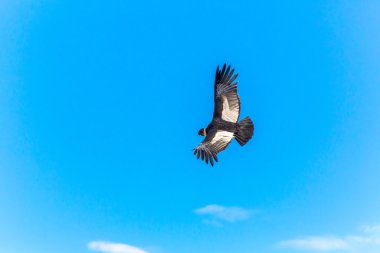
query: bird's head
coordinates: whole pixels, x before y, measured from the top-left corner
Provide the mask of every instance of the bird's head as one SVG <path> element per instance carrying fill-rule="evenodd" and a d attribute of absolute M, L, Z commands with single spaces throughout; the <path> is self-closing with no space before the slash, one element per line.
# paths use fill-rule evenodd
<path fill-rule="evenodd" d="M 207 134 L 206 130 L 207 129 L 203 128 L 199 130 L 198 135 L 202 136 L 206 136 Z"/>

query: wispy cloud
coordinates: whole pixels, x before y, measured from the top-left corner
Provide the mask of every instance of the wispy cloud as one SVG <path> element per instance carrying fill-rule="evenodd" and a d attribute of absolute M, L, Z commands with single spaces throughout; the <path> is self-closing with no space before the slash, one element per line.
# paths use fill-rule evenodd
<path fill-rule="evenodd" d="M 101 241 L 93 241 L 88 243 L 88 249 L 90 250 L 103 252 L 108 253 L 148 253 L 148 252 L 134 246 L 133 246 L 126 244 L 109 242 Z"/>
<path fill-rule="evenodd" d="M 279 246 L 283 248 L 288 248 L 305 250 L 309 250 L 328 251 L 335 250 L 348 249 L 349 247 L 349 243 L 343 239 L 331 237 L 320 237 L 317 236 L 313 237 L 308 237 L 296 239 L 280 241 Z"/>
<path fill-rule="evenodd" d="M 375 225 L 369 226 L 371 225 L 366 225 L 362 227 L 362 230 L 367 233 L 380 233 L 380 225 Z"/>
<path fill-rule="evenodd" d="M 253 213 L 257 212 L 257 210 L 253 210 L 247 209 L 240 207 L 229 207 L 218 205 L 212 204 L 214 205 L 208 205 L 204 207 L 194 210 L 195 213 L 205 218 L 203 221 L 206 223 L 219 226 L 221 225 L 221 222 L 232 222 L 244 220 L 248 219 Z"/>
<path fill-rule="evenodd" d="M 378 236 L 348 236 L 347 235 L 346 240 L 352 244 L 370 244 L 374 245 L 378 244 L 380 247 L 380 237 Z"/>
<path fill-rule="evenodd" d="M 365 253 L 374 252 L 380 252 L 380 225 L 373 226 L 366 226 L 361 229 L 364 234 L 354 235 L 350 235 L 338 237 L 326 236 L 317 236 L 305 237 L 287 240 L 283 240 L 276 245 L 282 248 L 288 248 L 300 250 L 328 251 L 336 251 L 334 250 L 357 252 Z"/>

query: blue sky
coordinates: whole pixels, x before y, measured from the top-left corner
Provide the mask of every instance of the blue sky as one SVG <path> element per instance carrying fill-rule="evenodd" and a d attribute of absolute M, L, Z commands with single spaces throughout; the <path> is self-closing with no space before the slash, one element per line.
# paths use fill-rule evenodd
<path fill-rule="evenodd" d="M 48 0 L 32 1 L 5 1 L 0 6 L 0 251 L 12 253 L 68 252 L 147 253 L 266 252 L 270 253 L 307 252 L 350 252 L 371 253 L 380 252 L 380 61 L 380 3 L 376 1 L 192 1 L 96 1 L 88 2 Z M 219 157 L 219 163 L 212 168 L 195 159 L 191 151 L 202 139 L 196 133 L 211 120 L 213 109 L 213 82 L 216 65 L 230 62 L 239 74 L 239 92 L 242 102 L 241 117 L 250 116 L 257 127 L 254 138 L 242 148 L 235 141 Z"/>

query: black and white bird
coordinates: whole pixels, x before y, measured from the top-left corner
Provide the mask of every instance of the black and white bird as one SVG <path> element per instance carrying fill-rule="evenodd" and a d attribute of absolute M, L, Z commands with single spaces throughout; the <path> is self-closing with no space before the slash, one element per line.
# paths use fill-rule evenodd
<path fill-rule="evenodd" d="M 231 70 L 231 66 L 226 67 L 225 63 L 221 71 L 218 65 L 216 72 L 214 88 L 214 101 L 215 105 L 213 118 L 211 122 L 207 127 L 200 130 L 197 135 L 206 136 L 204 140 L 194 149 L 194 155 L 203 160 L 208 164 L 209 161 L 213 167 L 214 161 L 218 162 L 217 154 L 227 148 L 231 141 L 235 138 L 240 145 L 243 146 L 252 138 L 254 130 L 254 126 L 250 118 L 247 117 L 238 122 L 240 114 L 240 99 L 237 93 L 237 83 L 236 79 L 238 74 L 233 75 L 234 73 L 234 69 Z"/>

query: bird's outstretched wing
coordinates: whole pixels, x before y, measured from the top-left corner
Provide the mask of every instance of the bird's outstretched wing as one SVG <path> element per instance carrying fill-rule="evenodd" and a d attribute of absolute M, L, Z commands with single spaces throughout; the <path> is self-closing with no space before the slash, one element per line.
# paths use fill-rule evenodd
<path fill-rule="evenodd" d="M 215 78 L 214 97 L 215 105 L 213 118 L 220 118 L 226 121 L 237 123 L 240 113 L 240 99 L 237 93 L 237 85 L 238 81 L 234 82 L 238 75 L 238 74 L 233 75 L 234 69 L 231 70 L 230 64 L 226 69 L 226 63 L 220 71 L 218 65 Z"/>
<path fill-rule="evenodd" d="M 217 162 L 218 162 L 217 154 L 222 151 L 227 147 L 234 137 L 234 135 L 232 132 L 217 130 L 213 130 L 208 133 L 206 137 L 194 150 L 194 156 L 195 154 L 199 160 L 200 156 L 203 161 L 204 159 L 207 165 L 209 161 L 212 166 L 214 165 L 214 159 L 216 163 Z"/>

